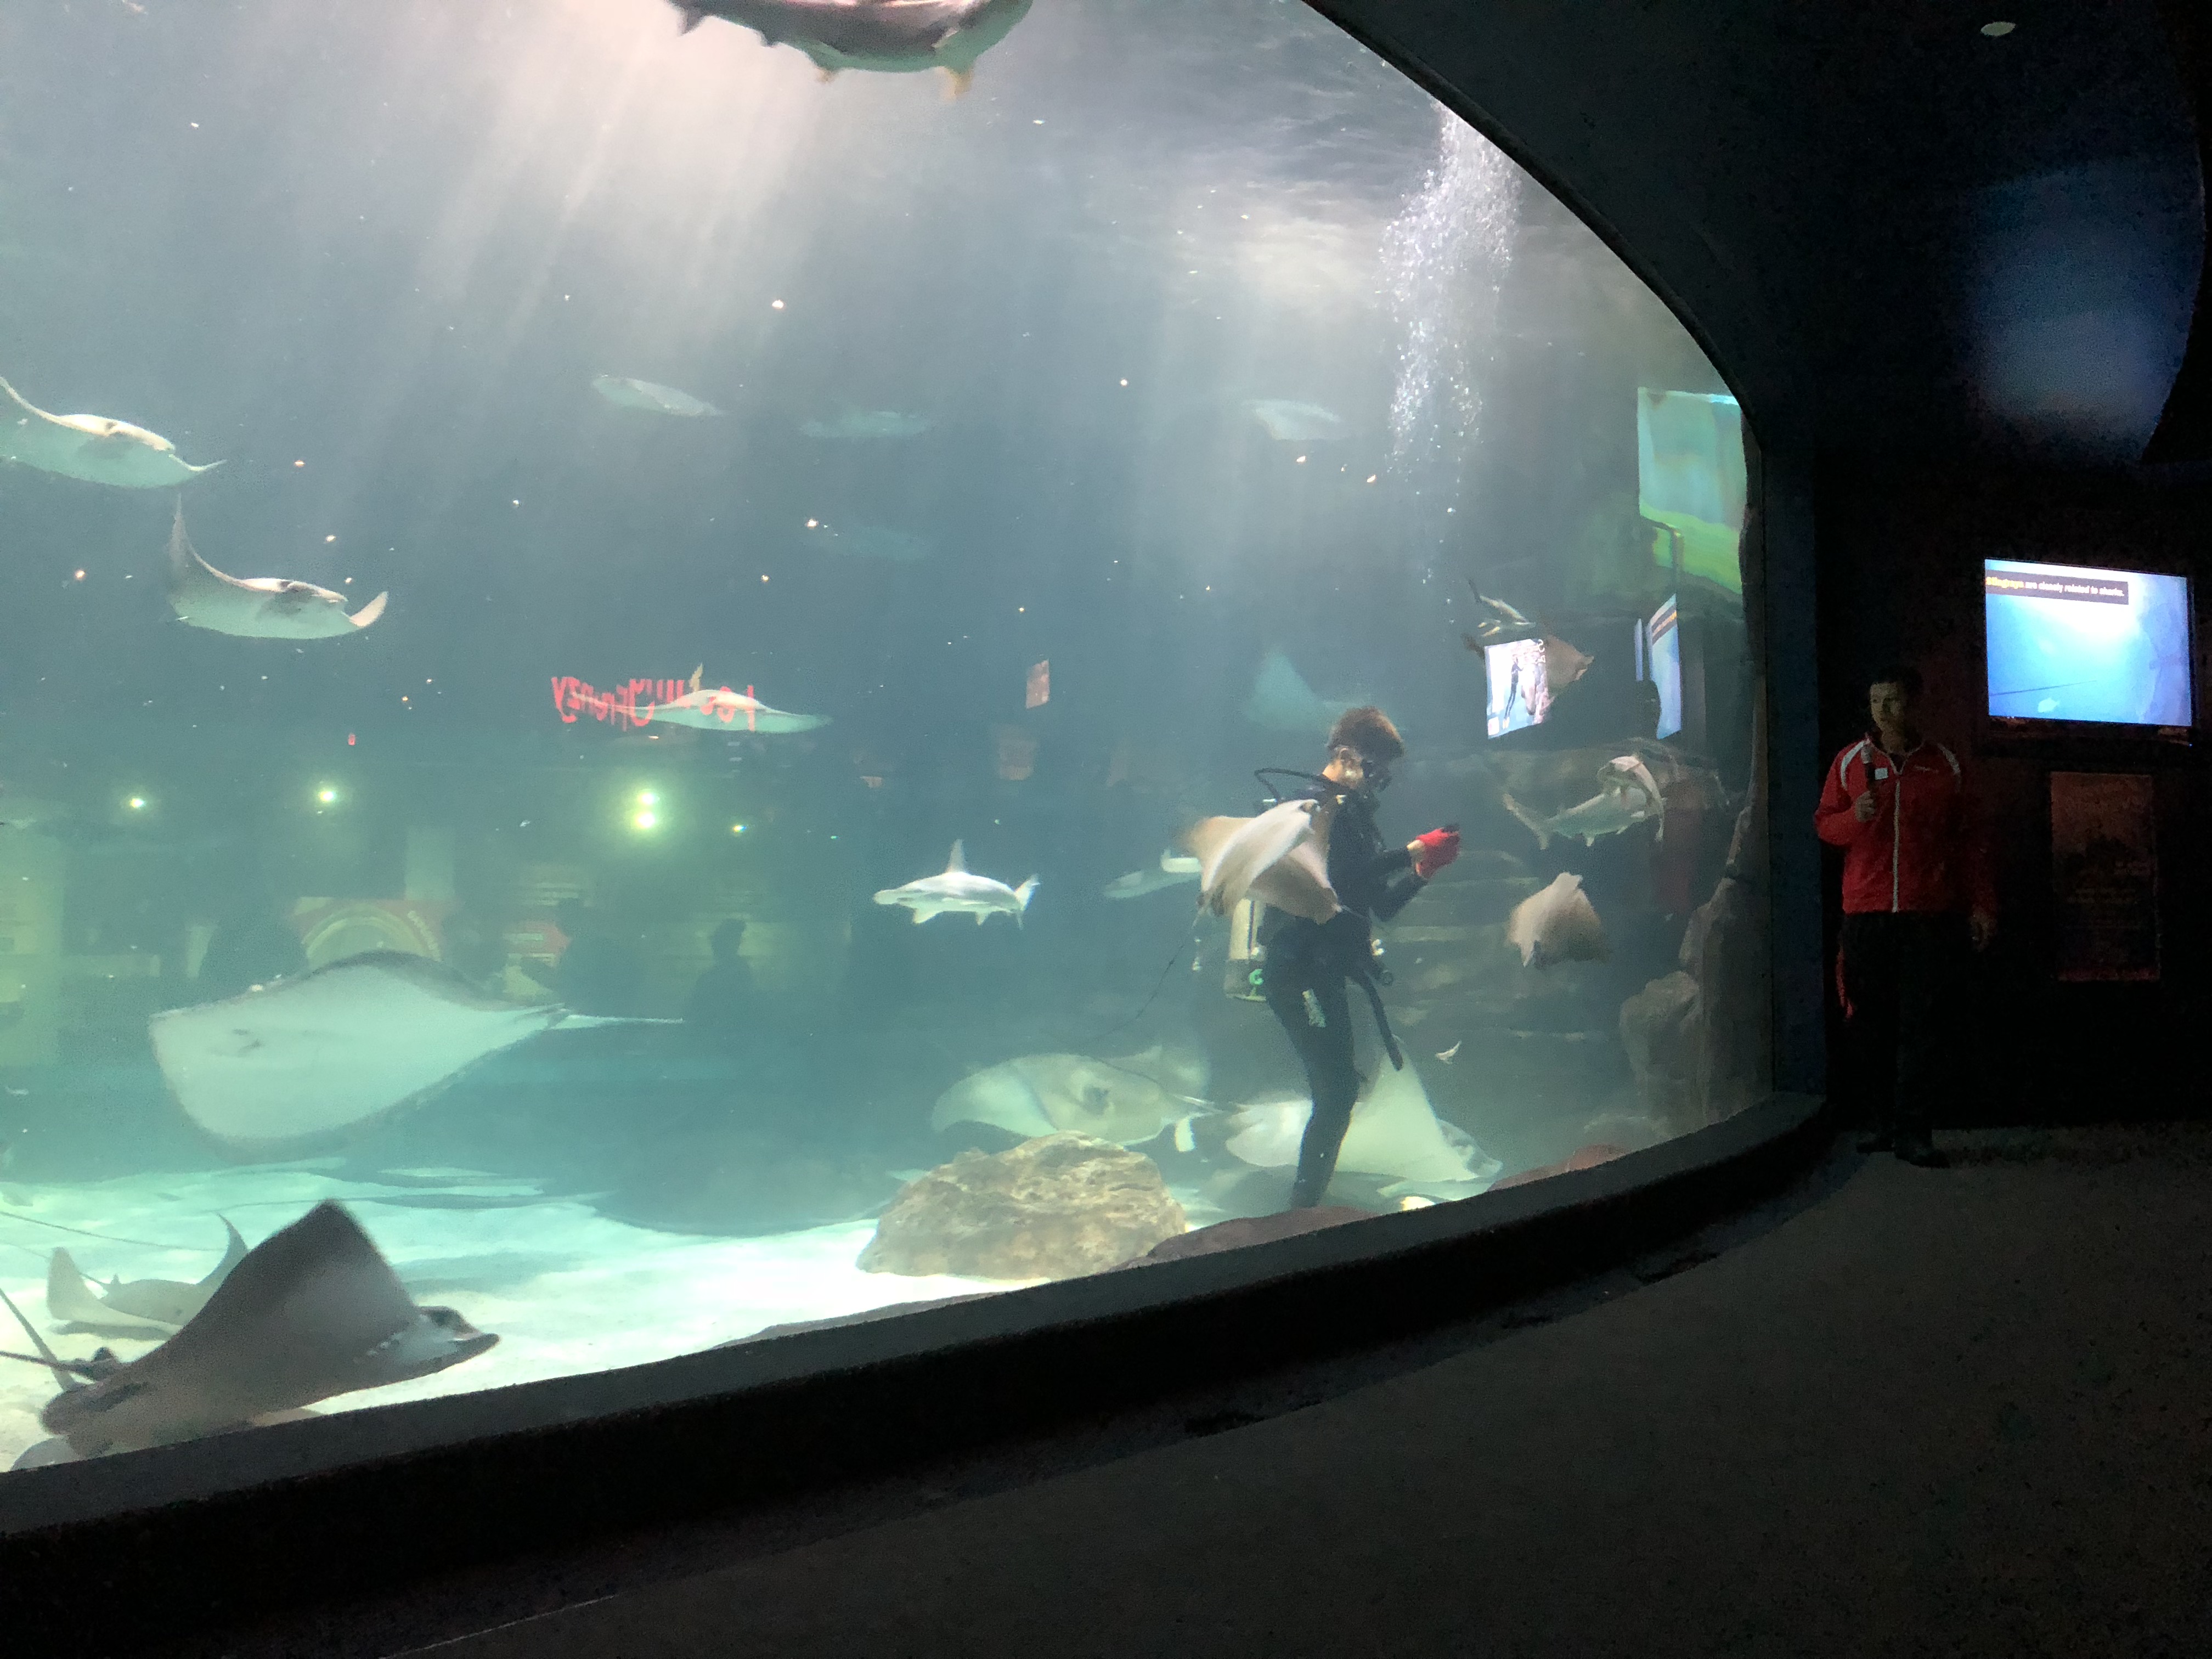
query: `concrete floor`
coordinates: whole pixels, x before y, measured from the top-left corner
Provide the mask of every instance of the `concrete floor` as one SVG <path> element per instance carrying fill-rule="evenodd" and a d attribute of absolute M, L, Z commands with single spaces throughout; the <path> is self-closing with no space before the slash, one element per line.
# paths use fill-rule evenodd
<path fill-rule="evenodd" d="M 690 1656 L 1180 1655 L 1713 1654 L 2201 1655 L 2212 1650 L 2212 1133 L 2197 1128 L 1992 1133 L 1948 1139 L 1960 1165 L 1927 1172 L 1879 1158 L 1851 1170 L 1831 1194 L 1719 1257 L 1601 1304 L 1291 1414 L 439 1645 L 453 1659 Z"/>

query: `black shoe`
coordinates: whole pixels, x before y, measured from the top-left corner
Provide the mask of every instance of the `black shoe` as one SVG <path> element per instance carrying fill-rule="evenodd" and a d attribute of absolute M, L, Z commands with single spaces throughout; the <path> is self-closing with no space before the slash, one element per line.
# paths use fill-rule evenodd
<path fill-rule="evenodd" d="M 1888 1131 L 1873 1130 L 1863 1133 L 1856 1143 L 1857 1151 L 1863 1155 L 1893 1150 L 1893 1141 Z"/>
<path fill-rule="evenodd" d="M 1923 1168 L 1944 1168 L 1948 1166 L 1949 1161 L 1947 1156 L 1926 1140 L 1899 1144 L 1895 1149 L 1897 1157 L 1902 1161 Z"/>

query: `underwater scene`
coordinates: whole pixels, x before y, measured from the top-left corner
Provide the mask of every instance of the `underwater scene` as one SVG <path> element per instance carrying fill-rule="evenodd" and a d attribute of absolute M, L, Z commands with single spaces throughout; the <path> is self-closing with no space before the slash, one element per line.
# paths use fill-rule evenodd
<path fill-rule="evenodd" d="M 1600 239 L 1504 154 L 1331 24 L 1289 0 L 550 0 L 528 6 L 88 0 L 0 12 L 0 1467 L 64 1463 L 296 1417 L 643 1363 L 890 1309 L 1141 1264 L 1545 1181 L 1717 1122 L 1769 1088 L 1763 750 L 1740 411 L 1690 334 Z"/>

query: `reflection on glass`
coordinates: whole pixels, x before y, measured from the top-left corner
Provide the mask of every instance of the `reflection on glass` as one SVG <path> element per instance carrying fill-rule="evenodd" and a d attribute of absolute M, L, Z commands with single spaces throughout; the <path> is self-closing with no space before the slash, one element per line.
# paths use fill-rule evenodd
<path fill-rule="evenodd" d="M 771 46 L 721 16 L 572 0 L 452 24 L 436 0 L 325 14 L 246 0 L 179 34 L 155 15 L 49 7 L 11 30 L 0 216 L 10 646 L 0 665 L 0 1285 L 23 1316 L 0 1370 L 0 1457 L 53 1462 L 261 1422 L 634 1364 L 915 1301 L 986 1291 L 1480 1194 L 1601 1163 L 1717 1121 L 1765 1089 L 1764 830 L 1741 556 L 1746 479 L 1736 407 L 1683 329 L 1596 238 L 1487 143 L 1316 15 L 1261 0 L 983 6 L 969 37 Z M 1392 898 L 1334 987 L 1285 996 L 1285 918 L 1329 915 L 1354 790 Z M 1313 1082 L 1285 1030 L 1317 1016 L 1352 1058 L 1333 1176 L 1286 1210 L 1314 1130 Z M 1332 796 L 1330 731 L 1362 707 L 1385 709 L 1406 752 Z"/>

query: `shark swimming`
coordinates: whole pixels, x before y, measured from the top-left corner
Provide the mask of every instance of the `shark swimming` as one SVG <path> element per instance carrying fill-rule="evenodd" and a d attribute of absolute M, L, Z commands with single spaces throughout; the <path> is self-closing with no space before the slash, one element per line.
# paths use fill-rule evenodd
<path fill-rule="evenodd" d="M 754 30 L 766 45 L 790 44 L 806 54 L 825 81 L 844 70 L 898 73 L 939 69 L 948 76 L 947 96 L 957 98 L 969 88 L 978 58 L 1005 38 L 1029 10 L 1031 0 L 671 0 L 684 15 L 685 33 L 712 15 Z"/>
<path fill-rule="evenodd" d="M 1165 849 L 1160 854 L 1157 869 L 1139 869 L 1118 877 L 1103 887 L 1103 896 L 1110 900 L 1128 900 L 1200 878 L 1202 861 L 1197 858 L 1179 856 Z"/>
<path fill-rule="evenodd" d="M 701 683 L 701 670 L 696 668 L 684 696 L 654 707 L 649 721 L 704 730 L 744 731 L 760 733 L 788 733 L 813 730 L 829 723 L 830 717 L 788 713 L 769 707 L 750 695 L 737 692 L 727 687 L 703 688 Z"/>
<path fill-rule="evenodd" d="M 1038 883 L 1033 875 L 1015 889 L 996 880 L 970 873 L 965 866 L 963 841 L 954 842 L 944 872 L 876 892 L 872 897 L 878 905 L 908 907 L 917 925 L 944 913 L 973 915 L 979 927 L 995 914 L 1010 915 L 1018 925 Z"/>
<path fill-rule="evenodd" d="M 1328 878 L 1328 837 L 1334 811 L 1333 804 L 1306 799 L 1285 800 L 1253 818 L 1218 817 L 1200 820 L 1183 833 L 1181 844 L 1200 860 L 1200 905 L 1216 915 L 1228 915 L 1249 893 L 1275 908 L 1317 922 L 1327 922 L 1341 908 Z"/>
<path fill-rule="evenodd" d="M 340 1206 L 326 1200 L 248 1251 L 184 1327 L 141 1358 L 125 1364 L 103 1348 L 90 1361 L 61 1361 L 9 1302 L 63 1389 L 42 1411 L 40 1422 L 68 1449 L 33 1447 L 21 1462 L 69 1461 L 189 1440 L 247 1426 L 344 1393 L 411 1380 L 473 1358 L 499 1341 L 450 1308 L 417 1306 L 356 1221 Z"/>
<path fill-rule="evenodd" d="M 247 1253 L 247 1247 L 235 1227 L 224 1221 L 229 1243 L 218 1266 L 194 1284 L 160 1279 L 112 1280 L 103 1286 L 85 1279 L 66 1248 L 52 1251 L 46 1290 L 48 1316 L 61 1322 L 59 1329 L 136 1337 L 170 1335 L 191 1320 Z"/>
<path fill-rule="evenodd" d="M 1661 788 L 1643 761 L 1634 754 L 1613 757 L 1599 770 L 1598 793 L 1547 818 L 1528 811 L 1508 792 L 1502 793 L 1502 803 L 1510 813 L 1537 836 L 1540 850 L 1547 848 L 1553 837 L 1581 838 L 1588 848 L 1600 836 L 1617 833 L 1646 821 L 1659 821 L 1655 840 L 1664 839 L 1664 803 Z"/>
<path fill-rule="evenodd" d="M 173 1096 L 191 1121 L 234 1155 L 261 1159 L 287 1157 L 328 1144 L 425 1097 L 478 1060 L 549 1030 L 639 1022 L 573 1015 L 559 1004 L 516 1004 L 485 995 L 449 967 L 404 951 L 365 952 L 227 1000 L 158 1012 L 148 1023 L 155 1057 Z"/>
<path fill-rule="evenodd" d="M 0 392 L 15 408 L 12 416 L 0 404 L 0 458 L 48 472 L 113 487 L 143 489 L 176 485 L 222 464 L 219 461 L 193 466 L 182 459 L 169 440 L 140 427 L 105 416 L 85 414 L 54 416 L 29 404 L 3 379 L 0 379 Z"/>
<path fill-rule="evenodd" d="M 382 617 L 389 594 L 381 592 L 353 614 L 347 614 L 348 598 L 339 592 L 304 581 L 273 577 L 237 579 L 216 569 L 200 558 L 186 535 L 179 501 L 176 509 L 168 548 L 171 608 L 190 626 L 239 637 L 295 640 L 347 637 L 370 626 Z"/>
<path fill-rule="evenodd" d="M 692 418 L 722 416 L 722 410 L 679 389 L 635 378 L 600 374 L 591 380 L 592 389 L 605 400 L 619 407 L 681 417 Z"/>

